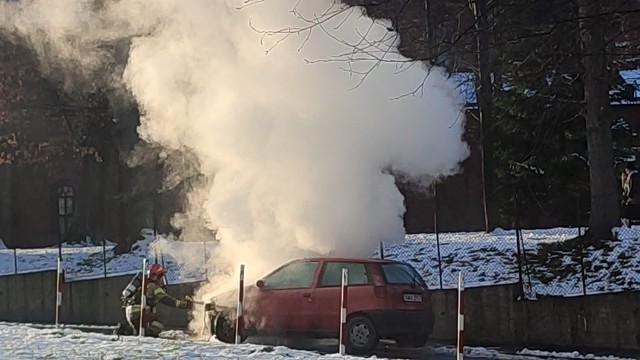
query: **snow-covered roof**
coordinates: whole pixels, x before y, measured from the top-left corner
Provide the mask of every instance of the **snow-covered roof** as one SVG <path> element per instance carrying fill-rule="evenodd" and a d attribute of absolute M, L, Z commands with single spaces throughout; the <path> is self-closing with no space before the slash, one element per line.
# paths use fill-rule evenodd
<path fill-rule="evenodd" d="M 619 72 L 620 75 L 626 85 L 630 86 L 633 90 L 632 100 L 623 100 L 618 103 L 623 104 L 640 104 L 640 69 L 636 69 L 634 70 L 623 70 Z"/>

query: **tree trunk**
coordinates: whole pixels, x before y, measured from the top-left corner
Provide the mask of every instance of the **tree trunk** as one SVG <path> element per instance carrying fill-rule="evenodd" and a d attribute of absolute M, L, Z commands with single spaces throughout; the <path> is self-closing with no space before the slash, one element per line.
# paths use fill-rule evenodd
<path fill-rule="evenodd" d="M 591 210 L 589 222 L 589 233 L 595 239 L 608 239 L 612 237 L 611 228 L 620 224 L 620 216 L 613 162 L 613 146 L 608 91 L 610 82 L 606 65 L 604 35 L 606 23 L 602 18 L 601 0 L 579 0 L 580 31 L 582 55 L 584 91 L 584 99 L 586 103 L 586 127 L 589 161 L 589 167 L 591 198 Z"/>
<path fill-rule="evenodd" d="M 495 175 L 493 130 L 494 126 L 493 117 L 493 98 L 491 72 L 492 67 L 491 64 L 489 23 L 486 0 L 475 0 L 475 14 L 477 21 L 477 54 L 478 60 L 477 83 L 477 100 L 481 125 L 481 145 L 483 188 L 483 200 L 485 220 L 485 230 L 488 232 L 495 229 L 498 216 L 495 194 L 495 183 L 494 179 Z"/>

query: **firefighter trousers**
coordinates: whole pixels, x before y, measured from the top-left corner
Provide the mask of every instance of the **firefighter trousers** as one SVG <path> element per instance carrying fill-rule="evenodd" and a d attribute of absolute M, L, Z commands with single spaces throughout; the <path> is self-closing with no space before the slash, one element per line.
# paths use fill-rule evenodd
<path fill-rule="evenodd" d="M 145 336 L 157 337 L 164 329 L 164 324 L 158 320 L 155 309 L 146 305 L 143 317 L 143 326 L 145 330 Z M 126 320 L 136 336 L 138 334 L 140 327 L 140 304 L 129 305 L 125 308 Z"/>

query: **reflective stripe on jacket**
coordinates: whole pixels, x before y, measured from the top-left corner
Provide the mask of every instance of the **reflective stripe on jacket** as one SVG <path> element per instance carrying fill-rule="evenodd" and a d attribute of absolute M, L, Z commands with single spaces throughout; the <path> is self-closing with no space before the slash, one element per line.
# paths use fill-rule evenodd
<path fill-rule="evenodd" d="M 183 301 L 180 300 L 173 297 L 168 294 L 165 287 L 155 283 L 151 282 L 147 284 L 147 289 L 146 293 L 147 299 L 147 304 L 152 307 L 156 306 L 159 303 L 172 307 L 179 308 L 184 306 Z"/>

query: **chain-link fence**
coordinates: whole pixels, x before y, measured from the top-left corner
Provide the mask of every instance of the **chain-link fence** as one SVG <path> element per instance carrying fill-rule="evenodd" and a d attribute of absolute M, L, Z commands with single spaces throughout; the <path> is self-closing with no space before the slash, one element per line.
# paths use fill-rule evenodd
<path fill-rule="evenodd" d="M 457 273 L 463 271 L 468 287 L 486 286 L 517 283 L 521 285 L 523 297 L 530 299 L 542 296 L 576 296 L 630 290 L 640 290 L 640 227 L 624 227 L 616 229 L 616 240 L 599 242 L 585 245 L 580 237 L 586 229 L 577 227 L 533 230 L 497 230 L 493 232 L 439 233 L 408 235 L 402 244 L 384 244 L 384 257 L 408 262 L 420 272 L 431 289 L 452 289 L 457 287 Z"/>
<path fill-rule="evenodd" d="M 62 256 L 65 278 L 70 281 L 137 273 L 140 269 L 140 260 L 143 256 L 151 262 L 159 263 L 170 270 L 168 277 L 169 282 L 199 281 L 209 277 L 209 261 L 217 246 L 217 241 L 211 241 L 179 243 L 168 240 L 163 242 L 160 247 L 151 246 L 152 236 L 144 241 L 135 244 L 130 252 L 123 254 L 116 254 L 114 243 L 103 241 L 101 245 L 89 243 L 67 244 L 60 249 L 56 246 L 47 248 L 25 249 L 12 249 L 0 248 L 0 276 L 56 270 L 58 255 Z M 187 260 L 191 266 L 184 266 Z"/>

